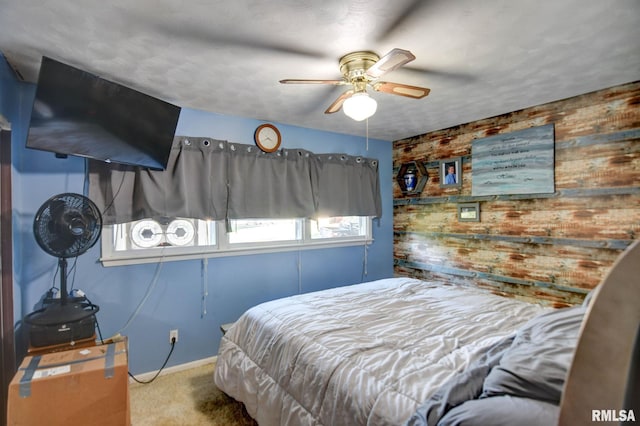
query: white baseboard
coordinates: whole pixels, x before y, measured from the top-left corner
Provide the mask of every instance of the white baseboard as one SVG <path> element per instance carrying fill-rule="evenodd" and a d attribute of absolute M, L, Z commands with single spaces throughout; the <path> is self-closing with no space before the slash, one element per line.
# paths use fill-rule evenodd
<path fill-rule="evenodd" d="M 194 361 L 187 363 L 169 367 L 162 370 L 162 372 L 158 376 L 162 376 L 186 370 L 211 364 L 216 362 L 217 356 L 210 357 Z M 135 376 L 138 380 L 143 381 L 147 381 L 152 379 L 158 372 L 157 370 L 149 372 L 140 374 Z M 133 378 L 129 377 L 129 383 L 136 383 Z"/>

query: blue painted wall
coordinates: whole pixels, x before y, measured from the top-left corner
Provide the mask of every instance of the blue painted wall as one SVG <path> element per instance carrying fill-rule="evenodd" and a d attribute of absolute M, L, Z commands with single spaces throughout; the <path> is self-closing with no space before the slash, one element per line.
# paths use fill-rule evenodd
<path fill-rule="evenodd" d="M 159 369 L 169 350 L 168 335 L 170 329 L 179 328 L 179 340 L 168 366 L 181 364 L 215 355 L 218 349 L 221 324 L 235 320 L 244 310 L 261 302 L 289 295 L 393 276 L 392 193 L 392 146 L 391 142 L 364 138 L 302 128 L 276 123 L 282 132 L 284 148 L 303 148 L 317 153 L 338 152 L 379 159 L 384 217 L 374 223 L 373 235 L 375 240 L 368 250 L 365 276 L 365 250 L 362 246 L 216 258 L 129 266 L 104 267 L 99 263 L 100 243 L 79 258 L 69 281 L 69 287 L 81 288 L 100 309 L 98 316 L 100 331 L 105 338 L 119 332 L 129 337 L 129 368 L 134 375 Z M 12 123 L 14 252 L 14 307 L 18 337 L 22 336 L 20 318 L 34 310 L 45 291 L 59 282 L 55 275 L 57 260 L 40 249 L 33 236 L 32 228 L 35 212 L 49 196 L 64 192 L 83 192 L 85 161 L 79 158 L 56 159 L 53 154 L 24 148 L 35 85 L 18 82 L 0 54 L 0 112 Z M 202 136 L 250 144 L 260 120 L 215 114 L 183 108 L 178 125 L 177 135 Z M 22 338 L 18 343 L 18 361 L 24 354 L 25 344 Z M 146 302 L 138 309 L 140 301 L 147 296 Z"/>

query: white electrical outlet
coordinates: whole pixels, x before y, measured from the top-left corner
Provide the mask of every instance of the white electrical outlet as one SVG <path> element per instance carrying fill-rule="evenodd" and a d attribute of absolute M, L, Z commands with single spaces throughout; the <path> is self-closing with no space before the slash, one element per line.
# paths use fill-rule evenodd
<path fill-rule="evenodd" d="M 172 329 L 174 330 L 170 330 L 169 342 L 172 343 L 177 342 L 178 340 L 178 329 Z"/>

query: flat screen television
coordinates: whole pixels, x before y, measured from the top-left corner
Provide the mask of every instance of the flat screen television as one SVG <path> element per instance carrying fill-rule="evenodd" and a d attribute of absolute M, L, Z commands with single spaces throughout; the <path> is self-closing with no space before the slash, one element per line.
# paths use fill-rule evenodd
<path fill-rule="evenodd" d="M 156 98 L 47 57 L 43 57 L 38 80 L 27 139 L 26 147 L 53 152 L 60 156 L 71 155 L 159 170 L 166 168 L 181 108 Z"/>

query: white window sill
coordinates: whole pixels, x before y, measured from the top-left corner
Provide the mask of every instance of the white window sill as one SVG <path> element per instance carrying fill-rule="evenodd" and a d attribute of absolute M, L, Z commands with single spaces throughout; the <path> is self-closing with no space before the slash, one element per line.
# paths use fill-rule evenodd
<path fill-rule="evenodd" d="M 248 255 L 253 255 L 282 252 L 332 248 L 369 245 L 373 243 L 373 238 L 367 239 L 363 238 L 355 239 L 346 238 L 342 240 L 333 239 L 327 242 L 321 241 L 291 243 L 267 245 L 260 247 L 253 246 L 249 248 L 237 247 L 226 248 L 222 250 L 218 248 L 204 247 L 199 251 L 191 251 L 188 253 L 178 253 L 160 250 L 152 255 L 147 253 L 137 256 L 130 250 L 120 256 L 116 253 L 109 256 L 99 258 L 104 267 L 117 266 L 187 260 L 222 257 Z"/>

